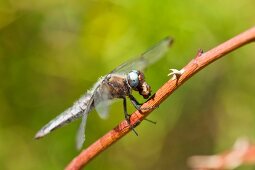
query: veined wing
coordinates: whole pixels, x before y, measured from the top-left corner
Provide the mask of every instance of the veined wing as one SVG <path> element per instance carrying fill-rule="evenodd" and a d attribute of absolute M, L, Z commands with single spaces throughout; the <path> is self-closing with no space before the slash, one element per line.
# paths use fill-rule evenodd
<path fill-rule="evenodd" d="M 79 150 L 81 149 L 85 140 L 85 131 L 87 119 L 88 114 L 83 114 L 82 120 L 79 128 L 77 132 L 76 141 L 76 149 Z"/>
<path fill-rule="evenodd" d="M 109 107 L 112 103 L 112 102 L 113 101 L 106 98 L 102 98 L 104 99 L 95 100 L 95 108 L 97 112 L 100 117 L 100 118 L 105 119 L 108 117 Z"/>
<path fill-rule="evenodd" d="M 100 91 L 101 92 L 99 96 L 99 92 L 100 86 L 101 84 L 105 78 L 106 77 L 101 77 L 93 87 L 91 91 L 93 92 L 93 96 L 90 98 L 94 98 L 91 101 L 91 109 L 94 108 L 96 109 L 98 113 L 101 118 L 106 118 L 106 117 L 108 113 L 108 105 L 104 104 L 102 104 L 108 100 L 106 100 L 108 93 L 107 91 Z M 83 114 L 82 120 L 76 135 L 76 146 L 77 150 L 80 150 L 82 147 L 85 140 L 85 133 L 87 118 L 88 114 Z M 98 109 L 98 105 L 100 105 L 100 106 Z"/>
<path fill-rule="evenodd" d="M 106 117 L 107 119 L 109 106 L 112 102 L 112 100 L 109 100 L 109 91 L 105 90 L 102 89 L 102 84 L 105 79 L 106 79 L 106 75 L 105 77 L 101 77 L 93 87 L 92 89 L 93 93 L 93 103 L 91 103 L 93 108 L 95 108 L 100 117 L 105 119 Z M 83 114 L 82 120 L 76 137 L 76 147 L 79 151 L 80 150 L 85 140 L 85 131 L 87 118 L 88 114 Z"/>
<path fill-rule="evenodd" d="M 93 95 L 93 90 L 88 92 L 77 101 L 73 104 L 73 106 L 69 108 L 47 124 L 40 130 L 39 130 L 35 136 L 36 139 L 40 138 L 48 134 L 57 128 L 62 127 L 62 126 L 75 120 L 85 114 L 89 114 L 87 113 L 92 109 Z"/>
<path fill-rule="evenodd" d="M 109 106 L 112 102 L 109 99 L 109 91 L 105 90 L 102 89 L 102 84 L 106 78 L 106 76 L 102 76 L 93 87 L 92 89 L 93 93 L 93 105 L 100 117 L 104 119 L 107 118 L 108 114 L 108 110 Z"/>
<path fill-rule="evenodd" d="M 129 61 L 130 62 L 123 63 L 123 64 L 119 66 L 110 73 L 113 73 L 117 72 L 120 73 L 126 73 L 132 70 L 138 70 L 142 71 L 148 66 L 159 60 L 167 51 L 173 41 L 173 39 L 169 37 L 166 37 L 166 38 L 162 40 L 157 44 L 153 47 L 144 53 L 139 56 L 139 57 Z"/>
<path fill-rule="evenodd" d="M 108 117 L 109 106 L 111 105 L 112 101 L 113 100 L 109 100 L 110 93 L 109 92 L 109 91 L 101 89 L 102 88 L 98 88 L 95 90 L 94 101 L 94 105 L 97 112 L 100 117 L 100 118 L 105 119 Z"/>

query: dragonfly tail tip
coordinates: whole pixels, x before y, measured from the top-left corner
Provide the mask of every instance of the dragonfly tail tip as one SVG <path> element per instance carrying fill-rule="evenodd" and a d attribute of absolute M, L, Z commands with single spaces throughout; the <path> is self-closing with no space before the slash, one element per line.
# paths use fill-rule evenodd
<path fill-rule="evenodd" d="M 39 133 L 38 131 L 34 137 L 34 139 L 39 139 L 43 137 L 44 135 L 40 130 Z"/>

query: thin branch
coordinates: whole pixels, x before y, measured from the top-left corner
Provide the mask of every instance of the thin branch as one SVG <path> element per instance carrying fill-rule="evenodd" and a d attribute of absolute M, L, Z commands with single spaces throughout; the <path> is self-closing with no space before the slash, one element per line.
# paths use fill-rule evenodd
<path fill-rule="evenodd" d="M 188 164 L 192 169 L 197 170 L 220 170 L 227 169 L 231 170 L 245 164 L 254 164 L 255 162 L 255 145 L 250 142 L 247 138 L 240 138 L 238 139 L 237 139 L 232 149 L 216 155 L 200 156 L 193 156 L 188 159 Z"/>
<path fill-rule="evenodd" d="M 254 27 L 242 33 L 205 53 L 199 52 L 197 56 L 192 60 L 183 68 L 184 72 L 181 76 L 176 79 L 172 79 L 165 83 L 153 96 L 153 97 L 144 104 L 143 104 L 141 108 L 153 108 L 151 109 L 140 109 L 143 111 L 136 111 L 131 115 L 130 120 L 131 125 L 136 126 L 158 106 L 171 94 L 180 86 L 187 80 L 200 70 L 211 63 L 234 50 L 242 46 L 255 40 L 255 27 Z M 118 124 L 115 128 L 111 130 L 91 145 L 86 149 L 81 152 L 78 156 L 74 158 L 66 168 L 66 170 L 76 170 L 80 169 L 84 166 L 96 156 L 121 138 L 129 132 L 130 130 L 128 123 L 124 120 Z"/>

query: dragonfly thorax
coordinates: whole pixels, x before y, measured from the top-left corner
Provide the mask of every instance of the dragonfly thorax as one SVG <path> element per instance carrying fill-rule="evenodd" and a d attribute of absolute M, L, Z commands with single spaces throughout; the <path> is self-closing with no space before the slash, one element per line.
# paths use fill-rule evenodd
<path fill-rule="evenodd" d="M 131 94 L 131 88 L 128 84 L 126 80 L 126 76 L 119 74 L 109 74 L 102 83 L 98 89 L 99 95 L 103 94 L 107 94 L 108 95 L 108 99 L 119 98 L 123 98 L 128 95 Z"/>

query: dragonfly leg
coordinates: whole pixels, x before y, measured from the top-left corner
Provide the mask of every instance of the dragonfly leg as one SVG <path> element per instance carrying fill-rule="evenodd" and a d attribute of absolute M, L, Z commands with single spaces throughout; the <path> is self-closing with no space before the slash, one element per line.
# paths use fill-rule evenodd
<path fill-rule="evenodd" d="M 134 96 L 130 95 L 129 96 L 129 97 L 131 101 L 131 102 L 136 109 L 139 110 L 140 110 L 142 104 L 137 101 Z"/>
<path fill-rule="evenodd" d="M 131 101 L 131 102 L 137 110 L 141 110 L 141 107 L 142 104 L 137 101 L 134 96 L 130 95 L 129 96 L 129 97 Z M 143 119 L 151 123 L 156 124 L 156 122 L 146 118 Z M 142 108 L 144 110 L 149 109 L 153 109 L 151 108 Z"/>
<path fill-rule="evenodd" d="M 123 98 L 123 105 L 125 118 L 128 123 L 129 124 L 132 131 L 138 136 L 138 134 L 135 130 L 133 125 L 130 124 L 130 116 L 127 111 L 127 109 L 126 98 Z"/>
<path fill-rule="evenodd" d="M 141 106 L 145 103 L 140 103 L 136 100 L 134 96 L 130 95 L 129 96 L 129 97 L 131 101 L 131 102 L 133 105 L 137 110 L 148 110 L 156 108 L 158 108 L 158 106 L 154 107 L 149 107 L 145 108 L 147 107 L 141 108 Z"/>

